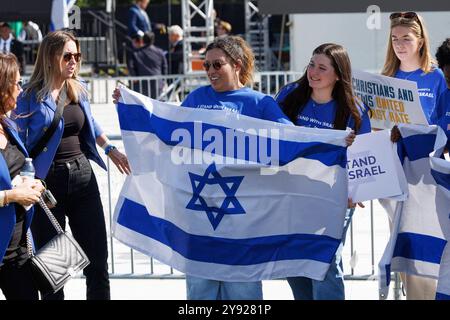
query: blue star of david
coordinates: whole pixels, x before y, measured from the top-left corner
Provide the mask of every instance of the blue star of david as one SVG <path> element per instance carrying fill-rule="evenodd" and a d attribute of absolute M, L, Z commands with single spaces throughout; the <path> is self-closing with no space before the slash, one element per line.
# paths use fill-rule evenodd
<path fill-rule="evenodd" d="M 223 177 L 217 172 L 215 164 L 213 162 L 206 170 L 203 176 L 202 176 L 189 172 L 190 179 L 193 190 L 193 196 L 186 207 L 188 209 L 206 212 L 208 218 L 214 230 L 217 228 L 225 214 L 245 214 L 245 211 L 239 202 L 235 195 L 244 177 L 245 176 Z M 209 207 L 203 197 L 200 195 L 203 189 L 207 185 L 214 185 L 218 184 L 224 192 L 226 196 L 220 208 L 214 207 Z"/>

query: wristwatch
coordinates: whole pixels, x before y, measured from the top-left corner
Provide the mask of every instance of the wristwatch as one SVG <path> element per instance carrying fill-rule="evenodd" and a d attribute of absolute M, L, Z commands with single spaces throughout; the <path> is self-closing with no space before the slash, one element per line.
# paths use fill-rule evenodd
<path fill-rule="evenodd" d="M 105 149 L 105 154 L 107 155 L 109 154 L 111 150 L 115 149 L 117 148 L 113 145 L 108 145 Z"/>

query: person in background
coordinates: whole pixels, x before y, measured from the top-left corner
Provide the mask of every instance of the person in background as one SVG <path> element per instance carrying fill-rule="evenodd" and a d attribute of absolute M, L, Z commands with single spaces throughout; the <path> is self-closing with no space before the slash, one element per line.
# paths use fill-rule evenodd
<path fill-rule="evenodd" d="M 130 172 L 127 158 L 112 145 L 98 124 L 93 118 L 85 85 L 78 76 L 81 62 L 80 42 L 70 31 L 55 31 L 46 35 L 41 43 L 33 72 L 25 90 L 18 100 L 17 113 L 29 115 L 15 120 L 20 130 L 20 137 L 30 151 L 39 144 L 45 132 L 50 126 L 59 109 L 62 113 L 55 131 L 33 160 L 37 177 L 46 181 L 47 186 L 53 193 L 58 203 L 52 210 L 62 228 L 65 229 L 67 216 L 74 237 L 88 257 L 90 264 L 83 270 L 86 280 L 88 300 L 110 300 L 110 289 L 107 259 L 108 255 L 105 220 L 98 185 L 89 160 L 93 161 L 106 170 L 106 166 L 97 151 L 96 144 L 104 149 L 105 153 L 123 174 Z M 36 248 L 42 248 L 56 233 L 44 211 L 38 207 L 31 227 Z M 62 289 L 57 292 L 44 298 L 49 300 L 64 299 L 64 293 Z"/>
<path fill-rule="evenodd" d="M 18 61 L 21 73 L 24 73 L 25 69 L 25 59 L 23 45 L 21 42 L 15 39 L 12 34 L 10 25 L 3 21 L 0 25 L 0 52 L 5 54 L 7 53 L 11 53 L 15 55 Z"/>
<path fill-rule="evenodd" d="M 298 126 L 312 127 L 316 128 L 344 130 L 349 127 L 357 134 L 369 133 L 371 129 L 370 120 L 368 115 L 369 109 L 356 101 L 352 88 L 351 65 L 347 52 L 342 46 L 331 43 L 321 45 L 314 50 L 306 72 L 300 79 L 283 87 L 277 95 L 276 99 L 289 119 Z M 343 228 L 342 241 L 323 281 L 302 277 L 288 277 L 287 279 L 296 300 L 345 300 L 345 294 L 342 267 L 341 253 L 344 243 L 347 229 L 354 211 L 354 205 L 349 198 L 349 208 Z M 354 135 L 346 139 L 348 146 L 352 144 Z"/>
<path fill-rule="evenodd" d="M 232 27 L 230 23 L 223 20 L 221 20 L 218 24 L 217 31 L 216 29 L 217 36 L 219 36 L 230 35 L 231 33 Z"/>
<path fill-rule="evenodd" d="M 129 8 L 128 15 L 128 36 L 132 37 L 136 35 L 140 37 L 143 37 L 145 33 L 153 31 L 153 29 L 158 29 L 165 34 L 165 28 L 164 24 L 159 23 L 155 24 L 151 23 L 146 10 L 151 0 L 136 0 L 134 4 Z"/>
<path fill-rule="evenodd" d="M 416 82 L 421 105 L 428 123 L 434 125 L 432 116 L 438 100 L 440 96 L 447 88 L 444 75 L 441 69 L 437 66 L 432 57 L 429 42 L 429 36 L 422 17 L 414 12 L 395 12 L 390 15 L 390 32 L 387 52 L 382 74 L 388 76 Z M 406 291 L 406 296 L 408 300 L 431 300 L 435 298 L 437 281 L 433 279 L 402 273 L 402 280 L 405 285 Z M 399 129 L 395 125 L 391 131 L 391 142 L 397 142 L 401 137 Z"/>
<path fill-rule="evenodd" d="M 41 42 L 43 37 L 40 29 L 38 25 L 32 21 L 24 21 L 23 23 L 23 27 L 17 38 L 20 41 L 29 41 L 29 40 Z"/>
<path fill-rule="evenodd" d="M 164 51 L 154 45 L 154 35 L 152 31 L 144 34 L 143 38 L 136 36 L 133 39 L 133 50 L 128 53 L 128 69 L 131 76 L 151 76 L 166 75 L 168 70 L 166 57 Z M 141 93 L 154 99 L 156 99 L 162 91 L 164 83 L 160 80 L 137 80 L 133 85 L 133 90 Z"/>
<path fill-rule="evenodd" d="M 447 85 L 447 90 L 442 93 L 439 99 L 431 118 L 432 122 L 437 124 L 443 129 L 446 134 L 447 138 L 446 152 L 449 152 L 450 148 L 450 38 L 447 38 L 441 45 L 438 49 L 436 55 L 437 61 L 439 66 L 443 71 L 446 79 Z"/>
<path fill-rule="evenodd" d="M 27 235 L 33 216 L 34 208 L 27 210 L 24 207 L 34 204 L 38 201 L 44 188 L 39 180 L 23 179 L 18 175 L 28 154 L 17 133 L 14 124 L 9 117 L 10 113 L 16 106 L 16 101 L 22 89 L 19 68 L 16 57 L 10 53 L 6 54 L 0 53 L 0 288 L 7 300 L 39 300 L 38 291 L 34 284 L 27 248 Z M 14 188 L 12 180 L 17 181 Z"/>
<path fill-rule="evenodd" d="M 168 28 L 168 32 L 169 40 L 170 45 L 168 53 L 169 67 L 169 74 L 184 74 L 183 61 L 183 54 L 184 56 L 183 47 L 183 29 L 178 25 L 173 25 Z"/>

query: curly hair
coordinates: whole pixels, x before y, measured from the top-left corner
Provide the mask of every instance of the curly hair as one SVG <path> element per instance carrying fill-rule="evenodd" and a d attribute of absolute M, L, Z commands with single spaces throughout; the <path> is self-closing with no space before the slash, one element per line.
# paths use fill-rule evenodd
<path fill-rule="evenodd" d="M 447 38 L 441 45 L 437 50 L 436 54 L 436 58 L 439 66 L 442 70 L 445 65 L 450 65 L 450 38 Z"/>
<path fill-rule="evenodd" d="M 249 85 L 253 80 L 253 75 L 255 67 L 255 58 L 252 50 L 246 41 L 242 38 L 238 36 L 222 36 L 217 38 L 207 46 L 205 53 L 213 49 L 221 49 L 235 64 L 239 59 L 241 62 L 241 70 L 239 76 L 240 82 L 244 85 Z"/>

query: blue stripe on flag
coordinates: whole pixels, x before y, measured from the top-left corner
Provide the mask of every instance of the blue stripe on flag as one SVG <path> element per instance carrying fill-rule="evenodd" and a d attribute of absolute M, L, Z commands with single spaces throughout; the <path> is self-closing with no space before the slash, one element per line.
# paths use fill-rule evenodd
<path fill-rule="evenodd" d="M 442 186 L 446 189 L 450 191 L 450 174 L 447 173 L 447 174 L 431 169 L 431 174 L 435 180 L 437 184 Z"/>
<path fill-rule="evenodd" d="M 405 257 L 403 258 L 418 260 L 438 264 L 440 263 L 444 248 L 447 242 L 446 240 L 426 235 L 413 233 L 406 233 L 399 233 L 397 239 L 396 245 L 394 250 L 393 257 Z"/>
<path fill-rule="evenodd" d="M 436 138 L 436 134 L 417 134 L 401 139 L 401 142 L 405 152 L 410 161 L 413 161 L 429 157 L 429 155 L 434 149 L 435 142 Z M 399 158 L 402 159 L 402 157 Z"/>
<path fill-rule="evenodd" d="M 178 129 L 188 130 L 192 138 L 191 145 L 186 147 L 195 148 L 194 141 L 194 122 L 179 122 L 173 121 L 156 116 L 140 105 L 131 105 L 120 103 L 118 105 L 119 122 L 122 130 L 142 132 L 148 132 L 156 135 L 165 144 L 173 146 L 178 145 L 180 141 L 172 141 L 172 133 Z M 310 159 L 317 160 L 328 166 L 338 165 L 345 169 L 346 165 L 346 148 L 344 147 L 318 142 L 313 142 L 305 143 L 279 140 L 279 165 L 284 165 L 299 157 Z M 264 146 L 267 146 L 267 152 L 260 153 L 261 141 L 256 136 L 257 146 L 256 159 L 251 157 L 249 143 L 245 142 L 245 152 L 241 154 L 237 152 L 243 147 L 241 142 L 234 138 L 234 146 L 228 146 L 225 140 L 223 144 L 224 149 L 229 148 L 233 150 L 234 158 L 249 161 L 254 161 L 258 163 L 269 164 L 259 158 L 262 156 L 274 157 L 270 149 L 272 139 L 268 138 L 264 138 Z M 206 130 L 213 129 L 220 131 L 223 137 L 226 138 L 226 130 L 230 128 L 203 123 L 201 127 L 202 138 Z M 202 151 L 212 143 L 211 142 L 198 139 L 202 141 Z M 216 150 L 216 154 L 231 156 L 225 150 Z M 246 134 L 246 142 L 249 138 L 248 137 L 253 135 Z"/>
<path fill-rule="evenodd" d="M 280 235 L 243 239 L 231 239 L 207 236 L 193 235 L 185 232 L 169 221 L 149 215 L 146 207 L 126 198 L 118 214 L 117 223 L 134 231 L 158 241 L 168 246 L 186 258 L 192 260 L 204 262 L 232 265 L 250 265 L 282 260 L 306 259 L 330 263 L 340 243 L 339 239 L 321 235 L 305 234 Z"/>
<path fill-rule="evenodd" d="M 450 295 L 448 295 L 441 293 L 437 292 L 436 295 L 435 300 L 450 300 Z"/>

